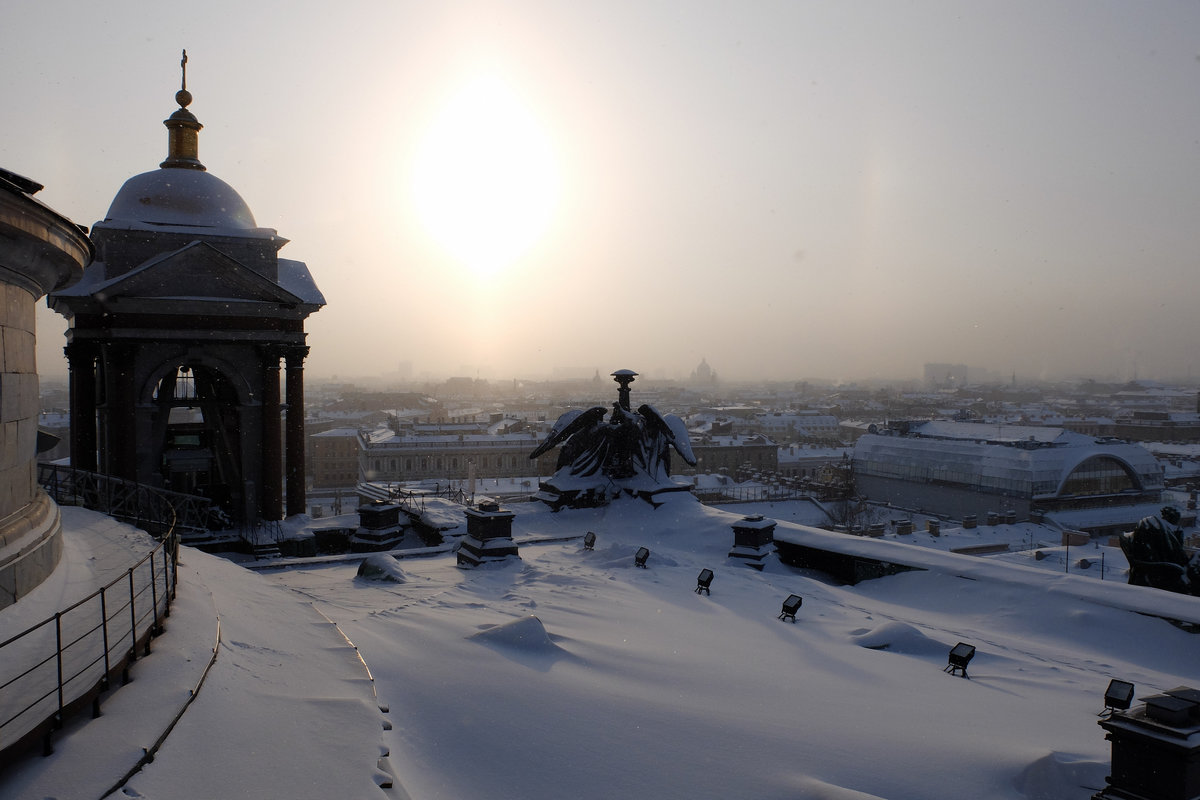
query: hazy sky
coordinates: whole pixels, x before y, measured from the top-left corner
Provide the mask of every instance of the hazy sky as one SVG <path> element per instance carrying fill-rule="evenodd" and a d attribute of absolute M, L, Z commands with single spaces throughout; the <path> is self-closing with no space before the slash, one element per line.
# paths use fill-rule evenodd
<path fill-rule="evenodd" d="M 725 378 L 917 377 L 926 361 L 961 362 L 1027 378 L 1065 374 L 1200 378 L 1196 272 L 1200 264 L 1200 2 L 590 2 L 76 2 L 3 0 L 7 39 L 0 51 L 0 165 L 47 185 L 38 197 L 82 225 L 100 221 L 124 180 L 162 161 L 184 47 L 203 164 L 244 196 L 260 224 L 291 240 L 280 255 L 307 262 L 329 304 L 308 321 L 311 376 L 392 373 L 408 361 L 416 373 L 536 377 L 566 367 L 684 377 L 703 357 Z M 39 365 L 45 375 L 61 373 L 62 317 L 39 310 Z"/>

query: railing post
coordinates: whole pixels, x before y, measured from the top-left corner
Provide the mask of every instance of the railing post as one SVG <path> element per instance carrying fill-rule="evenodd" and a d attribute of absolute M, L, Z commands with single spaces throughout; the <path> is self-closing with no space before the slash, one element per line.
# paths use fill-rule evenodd
<path fill-rule="evenodd" d="M 131 623 L 131 637 L 130 660 L 137 661 L 136 622 L 135 596 L 133 572 L 135 571 L 131 567 L 128 571 L 128 577 Z"/>
<path fill-rule="evenodd" d="M 158 604 L 157 581 L 157 574 L 154 565 L 154 556 L 156 551 L 152 550 L 149 557 L 150 571 L 150 578 L 152 593 L 153 621 L 152 635 L 156 636 L 162 634 L 162 628 L 159 617 Z"/>
<path fill-rule="evenodd" d="M 61 728 L 63 724 L 64 695 L 62 641 L 61 612 L 56 612 L 55 617 L 56 641 L 57 683 L 58 710 L 55 716 L 55 728 Z"/>
<path fill-rule="evenodd" d="M 104 673 L 101 684 L 102 690 L 107 691 L 110 685 L 110 681 L 109 676 L 111 668 L 109 650 L 108 621 L 106 603 L 106 588 L 101 586 L 100 593 L 100 601 L 102 617 L 102 624 L 101 628 L 102 632 L 104 668 Z"/>
<path fill-rule="evenodd" d="M 171 536 L 171 598 L 175 599 L 177 590 L 178 578 L 177 570 L 178 568 L 179 550 L 181 536 L 173 524 Z"/>

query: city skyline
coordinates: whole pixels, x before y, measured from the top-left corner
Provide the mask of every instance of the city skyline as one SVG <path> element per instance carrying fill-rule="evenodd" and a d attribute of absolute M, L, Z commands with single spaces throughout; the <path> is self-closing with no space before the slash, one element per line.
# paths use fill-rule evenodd
<path fill-rule="evenodd" d="M 15 9 L 9 19 L 25 34 L 0 53 L 8 117 L 0 164 L 47 186 L 37 197 L 84 226 L 100 220 L 125 179 L 157 167 L 167 150 L 163 121 L 173 110 L 184 47 L 203 164 L 243 195 L 260 224 L 291 240 L 280 255 L 306 262 L 330 304 L 309 321 L 312 378 L 382 375 L 409 361 L 414 375 L 545 376 L 564 366 L 633 367 L 655 377 L 684 378 L 705 358 L 724 380 L 915 379 L 926 362 L 978 364 L 1005 376 L 1193 379 L 1200 366 L 1189 345 L 1200 333 L 1187 289 L 1200 247 L 1200 107 L 1188 102 L 1200 70 L 1200 8 L 1177 2 L 1140 9 L 1118 3 L 853 5 L 678 3 L 511 3 L 290 5 L 286 15 L 219 2 L 202 15 L 182 3 L 146 8 L 121 2 L 64 13 L 54 2 Z M 45 376 L 62 376 L 62 319 L 42 306 L 38 312 L 38 367 Z"/>

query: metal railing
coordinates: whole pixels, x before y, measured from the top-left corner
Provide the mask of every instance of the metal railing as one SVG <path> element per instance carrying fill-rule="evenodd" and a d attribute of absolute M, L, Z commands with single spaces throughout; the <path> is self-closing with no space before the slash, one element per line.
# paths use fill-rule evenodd
<path fill-rule="evenodd" d="M 149 486 L 123 479 L 85 471 L 66 466 L 42 463 L 38 465 L 38 482 L 59 505 L 80 505 L 132 524 L 161 539 L 168 530 L 173 530 L 185 540 L 192 536 L 207 537 L 210 529 L 209 522 L 214 512 L 212 502 L 206 498 Z"/>
<path fill-rule="evenodd" d="M 62 728 L 66 719 L 90 706 L 93 717 L 99 716 L 101 698 L 116 679 L 127 683 L 130 665 L 141 655 L 150 654 L 151 638 L 162 632 L 176 593 L 179 531 L 177 510 L 171 501 L 186 496 L 66 468 L 40 465 L 44 488 L 58 501 L 79 504 L 137 525 L 160 540 L 156 546 L 119 576 L 81 600 L 0 643 L 0 770 L 41 742 L 43 755 L 52 751 L 52 733 Z M 183 503 L 185 511 L 195 505 Z"/>
<path fill-rule="evenodd" d="M 401 503 L 423 513 L 425 509 L 425 499 L 431 497 L 442 497 L 460 505 L 470 507 L 472 503 L 472 495 L 459 486 L 453 485 L 459 481 L 447 481 L 445 485 L 439 481 L 430 486 L 410 489 L 398 484 L 375 482 L 362 482 L 357 485 L 357 494 L 367 499 Z"/>

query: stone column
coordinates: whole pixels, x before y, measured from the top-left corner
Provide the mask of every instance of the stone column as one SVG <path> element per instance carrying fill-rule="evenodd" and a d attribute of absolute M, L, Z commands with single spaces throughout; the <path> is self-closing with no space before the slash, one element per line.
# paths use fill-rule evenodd
<path fill-rule="evenodd" d="M 307 346 L 290 349 L 286 355 L 286 440 L 285 444 L 287 516 L 305 513 L 306 507 L 305 445 L 303 363 L 308 351 Z"/>
<path fill-rule="evenodd" d="M 96 412 L 95 348 L 90 345 L 74 342 L 64 348 L 69 364 L 70 424 L 70 451 L 71 463 L 75 468 L 92 472 L 97 471 L 96 451 L 97 447 Z"/>
<path fill-rule="evenodd" d="M 105 450 L 104 467 L 108 475 L 136 481 L 136 426 L 135 389 L 133 382 L 133 361 L 135 357 L 135 348 L 128 344 L 109 343 L 104 354 L 106 388 L 105 393 L 107 412 L 105 416 Z"/>
<path fill-rule="evenodd" d="M 280 372 L 279 353 L 273 348 L 264 351 L 262 418 L 262 468 L 261 517 L 266 520 L 282 520 L 282 477 L 281 428 Z"/>

